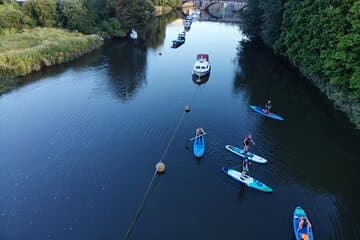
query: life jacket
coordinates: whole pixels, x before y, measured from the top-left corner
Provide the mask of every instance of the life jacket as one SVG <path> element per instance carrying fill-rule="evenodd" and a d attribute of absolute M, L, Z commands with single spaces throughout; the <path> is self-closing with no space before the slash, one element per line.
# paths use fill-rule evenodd
<path fill-rule="evenodd" d="M 300 235 L 301 239 L 302 240 L 309 240 L 309 236 L 306 234 L 302 234 Z"/>

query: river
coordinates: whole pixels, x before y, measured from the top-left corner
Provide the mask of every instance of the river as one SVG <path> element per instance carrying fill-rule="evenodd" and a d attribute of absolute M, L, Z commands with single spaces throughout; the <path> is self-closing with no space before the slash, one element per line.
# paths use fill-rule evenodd
<path fill-rule="evenodd" d="M 343 114 L 335 109 L 329 101 L 294 69 L 257 41 L 239 42 L 244 36 L 238 25 L 213 22 L 193 22 L 184 45 L 176 49 L 170 48 L 171 42 L 183 28 L 180 20 L 167 24 L 160 24 L 146 35 L 157 34 L 144 42 L 111 41 L 100 49 L 71 63 L 51 68 L 28 76 L 22 85 L 0 97 L 0 238 L 5 240 L 40 239 L 63 239 L 72 240 L 119 239 L 123 238 L 143 197 L 154 171 L 154 166 L 160 159 L 187 104 L 191 105 L 191 112 L 186 114 L 164 159 L 167 169 L 165 174 L 157 177 L 129 239 L 293 239 L 292 216 L 294 208 L 299 205 L 305 209 L 312 223 L 316 239 L 360 239 L 360 199 L 358 173 L 360 166 L 359 134 Z M 275 192 L 268 194 L 244 187 L 223 174 L 220 167 L 237 167 L 241 159 L 224 149 L 225 144 L 241 145 L 243 139 L 250 132 L 256 143 L 250 150 L 268 159 L 267 165 L 251 164 L 250 174 L 273 188 Z M 212 66 L 211 74 L 208 81 L 199 85 L 192 80 L 191 71 L 197 53 L 209 53 Z M 193 158 L 190 140 L 199 125 L 206 129 L 206 155 L 200 160 Z M 283 116 L 286 121 L 280 122 L 265 118 L 250 110 L 248 105 L 262 105 L 269 97 L 273 102 L 273 111 Z"/>

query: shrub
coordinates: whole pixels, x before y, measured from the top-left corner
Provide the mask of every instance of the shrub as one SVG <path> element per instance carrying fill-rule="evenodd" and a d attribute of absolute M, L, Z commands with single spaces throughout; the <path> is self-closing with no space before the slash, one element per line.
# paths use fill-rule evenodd
<path fill-rule="evenodd" d="M 110 19 L 103 21 L 101 25 L 103 31 L 106 37 L 124 37 L 126 36 L 126 32 L 123 29 L 120 22 L 115 18 L 110 18 Z"/>
<path fill-rule="evenodd" d="M 64 31 L 64 30 L 49 28 L 36 28 L 32 29 L 26 29 L 22 32 L 18 32 L 14 30 L 5 30 L 0 36 L 0 75 L 18 76 L 22 76 L 34 71 L 38 71 L 44 66 L 48 66 L 63 63 L 72 60 L 77 57 L 98 48 L 102 43 L 101 38 L 96 35 L 84 35 L 80 33 Z"/>

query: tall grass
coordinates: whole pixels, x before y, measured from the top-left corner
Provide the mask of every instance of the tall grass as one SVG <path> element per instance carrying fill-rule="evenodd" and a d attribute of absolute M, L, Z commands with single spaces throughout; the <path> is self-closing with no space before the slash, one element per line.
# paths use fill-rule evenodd
<path fill-rule="evenodd" d="M 65 30 L 52 28 L 35 28 L 31 29 L 25 29 L 20 31 L 9 29 L 1 30 L 0 35 L 0 75 L 7 76 L 23 76 L 31 72 L 40 70 L 41 68 L 70 61 L 82 55 L 92 51 L 102 45 L 102 40 L 100 36 L 96 35 L 85 35 L 75 32 L 70 32 Z"/>

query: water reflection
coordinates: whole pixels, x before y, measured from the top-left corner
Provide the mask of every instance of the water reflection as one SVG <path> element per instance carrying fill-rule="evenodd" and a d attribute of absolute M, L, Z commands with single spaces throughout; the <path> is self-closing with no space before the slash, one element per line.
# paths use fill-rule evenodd
<path fill-rule="evenodd" d="M 182 13 L 177 11 L 173 11 L 165 15 L 159 16 L 153 19 L 151 23 L 147 25 L 146 30 L 145 28 L 143 40 L 145 45 L 146 46 L 150 48 L 156 49 L 163 45 L 165 38 L 166 25 L 171 22 L 180 17 Z"/>
<path fill-rule="evenodd" d="M 132 98 L 142 86 L 146 85 L 146 75 L 147 53 L 147 49 L 145 46 L 138 44 L 134 44 L 130 42 L 114 42 L 114 43 L 106 45 L 104 49 L 104 53 L 107 57 L 109 80 L 111 82 L 110 87 L 111 91 L 116 95 L 122 100 L 126 101 Z"/>

